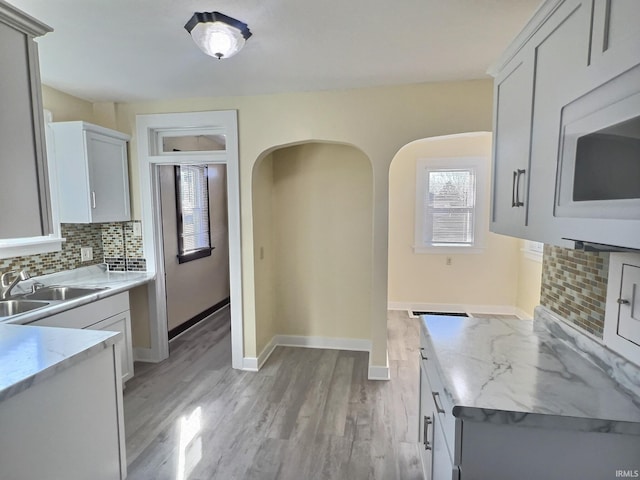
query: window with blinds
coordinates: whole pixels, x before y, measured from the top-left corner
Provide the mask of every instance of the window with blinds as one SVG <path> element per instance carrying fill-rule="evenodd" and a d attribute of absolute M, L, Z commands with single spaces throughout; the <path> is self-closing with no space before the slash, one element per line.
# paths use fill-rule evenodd
<path fill-rule="evenodd" d="M 427 170 L 427 185 L 425 189 L 424 206 L 425 221 L 424 226 L 424 243 L 432 246 L 473 245 L 474 241 L 474 230 L 476 191 L 476 177 L 474 169 L 454 170 Z"/>
<path fill-rule="evenodd" d="M 181 165 L 175 167 L 176 183 L 176 191 L 178 246 L 178 261 L 182 263 L 211 255 L 209 206 L 208 173 L 206 165 Z"/>
<path fill-rule="evenodd" d="M 485 200 L 486 165 L 489 159 L 481 157 L 452 157 L 448 158 L 427 158 L 417 160 L 416 181 L 416 211 L 414 252 L 419 253 L 478 253 L 483 249 L 484 229 L 488 229 L 487 219 L 483 219 L 484 211 L 482 207 Z"/>

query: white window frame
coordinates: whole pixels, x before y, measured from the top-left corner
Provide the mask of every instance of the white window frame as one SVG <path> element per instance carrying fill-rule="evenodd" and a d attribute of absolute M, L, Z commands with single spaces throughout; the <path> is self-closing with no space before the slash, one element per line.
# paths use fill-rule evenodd
<path fill-rule="evenodd" d="M 439 157 L 437 158 L 418 158 L 416 164 L 416 195 L 414 233 L 414 253 L 421 254 L 476 254 L 485 252 L 486 231 L 488 231 L 487 204 L 487 175 L 488 157 Z M 428 172 L 436 170 L 474 170 L 476 177 L 476 195 L 474 211 L 474 241 L 472 245 L 432 245 L 424 242 L 423 232 L 427 215 L 424 199 L 428 188 Z"/>

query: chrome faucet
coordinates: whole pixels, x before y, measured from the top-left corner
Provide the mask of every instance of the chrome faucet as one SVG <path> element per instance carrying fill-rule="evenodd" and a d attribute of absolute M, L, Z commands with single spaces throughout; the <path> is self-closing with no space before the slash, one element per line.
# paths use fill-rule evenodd
<path fill-rule="evenodd" d="M 6 299 L 10 297 L 12 289 L 21 281 L 31 278 L 27 270 L 26 269 L 19 272 L 16 271 L 4 272 L 0 278 L 0 283 L 2 287 L 0 294 L 0 299 Z M 17 274 L 9 284 L 7 279 L 10 274 Z"/>

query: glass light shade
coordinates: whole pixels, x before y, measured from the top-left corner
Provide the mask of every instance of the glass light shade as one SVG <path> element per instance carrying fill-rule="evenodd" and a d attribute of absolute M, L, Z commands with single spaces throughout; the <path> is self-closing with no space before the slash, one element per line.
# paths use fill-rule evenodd
<path fill-rule="evenodd" d="M 245 44 L 245 39 L 240 29 L 219 21 L 214 22 L 198 23 L 190 32 L 194 41 L 202 51 L 208 55 L 219 58 L 229 58 L 236 54 Z"/>

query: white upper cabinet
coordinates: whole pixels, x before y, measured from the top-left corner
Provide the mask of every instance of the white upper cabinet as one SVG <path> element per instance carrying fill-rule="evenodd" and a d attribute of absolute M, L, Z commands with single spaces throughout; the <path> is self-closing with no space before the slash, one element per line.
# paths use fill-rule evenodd
<path fill-rule="evenodd" d="M 0 225 L 0 240 L 47 236 L 52 230 L 47 169 L 44 138 L 43 117 L 37 48 L 33 38 L 51 32 L 50 28 L 0 0 L 0 142 L 2 146 L 0 153 Z"/>
<path fill-rule="evenodd" d="M 494 128 L 492 193 L 491 228 L 492 232 L 521 237 L 526 236 L 525 229 L 529 204 L 527 196 L 529 183 L 530 160 L 529 149 L 531 134 L 531 117 L 533 97 L 533 65 L 532 50 L 528 49 L 513 58 L 496 79 L 494 86 Z"/>
<path fill-rule="evenodd" d="M 571 98 L 573 90 L 588 65 L 591 4 L 589 0 L 549 1 L 541 7 L 504 56 L 502 62 L 491 73 L 495 75 L 494 100 L 494 141 L 491 231 L 498 233 L 554 244 L 553 205 L 554 198 L 556 154 L 547 150 L 558 142 L 560 110 L 566 99 Z"/>
<path fill-rule="evenodd" d="M 54 147 L 59 189 L 59 218 L 62 223 L 96 223 L 126 221 L 131 219 L 130 208 L 127 151 L 128 135 L 84 122 L 60 122 L 51 124 L 54 134 Z"/>
<path fill-rule="evenodd" d="M 636 205 L 640 198 L 629 199 L 625 192 L 638 190 L 621 184 L 622 192 L 616 193 L 615 178 L 622 179 L 624 183 L 640 169 L 640 160 L 612 158 L 608 149 L 582 153 L 590 144 L 578 138 L 594 133 L 611 134 L 616 124 L 622 125 L 617 131 L 625 130 L 625 149 L 618 148 L 618 157 L 636 147 L 626 147 L 627 143 L 640 144 L 640 120 L 640 108 L 634 113 L 635 97 L 640 98 L 640 84 L 634 81 L 640 58 L 640 0 L 549 0 L 544 2 L 490 73 L 495 76 L 494 103 L 494 140 L 491 230 L 498 233 L 559 245 L 567 245 L 569 239 L 640 249 L 640 220 L 629 213 L 627 205 Z M 601 180 L 608 181 L 607 204 L 603 205 L 597 190 Z M 609 180 L 603 165 L 621 165 L 613 180 Z M 600 119 L 613 117 L 607 113 L 614 104 L 618 116 L 606 125 L 599 125 Z M 578 157 L 576 144 L 584 160 L 576 171 L 573 164 Z M 582 127 L 593 124 L 593 131 Z"/>
<path fill-rule="evenodd" d="M 601 0 L 594 1 L 593 20 L 593 28 L 591 54 L 591 64 L 595 81 L 601 83 L 640 63 L 640 26 L 639 22 L 640 6 L 638 0 Z"/>

